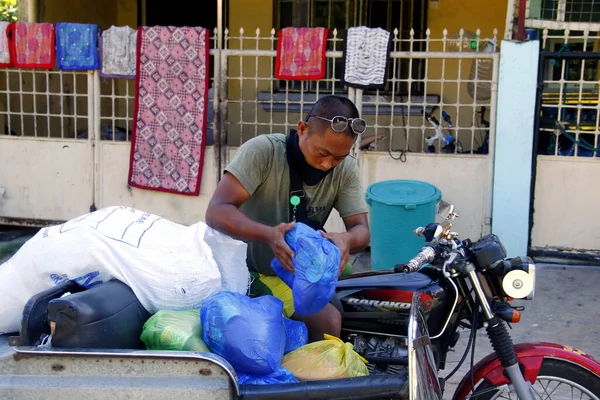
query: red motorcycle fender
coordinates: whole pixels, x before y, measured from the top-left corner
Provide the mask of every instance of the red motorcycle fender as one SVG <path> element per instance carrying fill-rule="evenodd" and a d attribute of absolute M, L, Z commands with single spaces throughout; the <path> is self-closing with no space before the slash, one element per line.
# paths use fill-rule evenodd
<path fill-rule="evenodd" d="M 600 363 L 590 356 L 583 352 L 568 346 L 551 343 L 521 343 L 515 345 L 515 349 L 519 362 L 524 370 L 525 379 L 532 383 L 536 380 L 538 373 L 544 358 L 551 358 L 564 360 L 582 366 L 600 377 Z M 477 384 L 483 377 L 493 385 L 498 386 L 509 383 L 508 379 L 504 375 L 502 365 L 495 353 L 491 353 L 476 364 L 473 368 L 473 381 Z M 464 400 L 472 390 L 470 373 L 467 373 L 462 379 L 453 396 L 453 400 Z"/>

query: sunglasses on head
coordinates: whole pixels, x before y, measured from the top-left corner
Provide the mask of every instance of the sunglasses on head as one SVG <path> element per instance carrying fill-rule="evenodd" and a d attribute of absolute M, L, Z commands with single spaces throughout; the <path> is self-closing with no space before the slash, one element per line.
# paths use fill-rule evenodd
<path fill-rule="evenodd" d="M 347 118 L 343 116 L 336 116 L 331 119 L 315 115 L 307 115 L 306 121 L 313 117 L 330 122 L 331 128 L 334 132 L 342 132 L 346 130 L 349 123 L 353 133 L 357 135 L 364 133 L 366 129 L 366 121 L 360 118 Z"/>

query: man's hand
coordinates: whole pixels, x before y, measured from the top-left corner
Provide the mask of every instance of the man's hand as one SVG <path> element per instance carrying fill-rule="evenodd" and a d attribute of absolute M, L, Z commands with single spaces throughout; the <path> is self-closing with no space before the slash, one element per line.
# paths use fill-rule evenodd
<path fill-rule="evenodd" d="M 285 233 L 294 228 L 294 222 L 290 223 L 283 223 L 271 228 L 271 234 L 269 240 L 269 244 L 275 256 L 280 262 L 285 269 L 293 273 L 294 273 L 294 268 L 292 258 L 296 256 L 294 253 L 285 241 Z"/>
<path fill-rule="evenodd" d="M 338 276 L 340 276 L 344 270 L 346 266 L 349 261 L 350 250 L 349 239 L 349 235 L 346 233 L 327 233 L 323 231 L 319 231 L 323 236 L 331 241 L 337 246 L 340 251 L 340 263 L 339 267 Z"/>

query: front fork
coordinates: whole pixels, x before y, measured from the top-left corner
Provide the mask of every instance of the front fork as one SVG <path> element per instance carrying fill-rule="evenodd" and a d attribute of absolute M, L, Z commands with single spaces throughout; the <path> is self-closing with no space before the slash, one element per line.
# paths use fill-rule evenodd
<path fill-rule="evenodd" d="M 484 292 L 480 281 L 477 275 L 473 264 L 466 265 L 467 273 L 477 297 L 478 302 L 482 309 L 483 314 L 485 318 L 483 324 L 488 334 L 491 344 L 516 391 L 519 399 L 524 400 L 534 400 L 531 391 L 531 386 L 525 379 L 519 367 L 518 361 L 511 337 L 503 321 L 495 316 L 487 299 Z"/>

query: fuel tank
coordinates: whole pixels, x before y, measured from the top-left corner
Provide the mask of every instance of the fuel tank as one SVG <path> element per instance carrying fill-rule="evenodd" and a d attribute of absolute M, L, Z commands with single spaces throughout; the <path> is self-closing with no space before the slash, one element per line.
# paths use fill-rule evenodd
<path fill-rule="evenodd" d="M 423 313 L 426 320 L 430 335 L 435 335 L 440 332 L 449 315 L 455 294 L 453 289 L 438 270 L 433 268 L 425 268 L 418 272 L 408 274 L 402 273 L 396 273 L 390 270 L 380 271 L 373 271 L 356 274 L 340 279 L 336 289 L 336 296 L 342 305 L 343 329 L 349 331 L 357 331 L 395 335 L 407 335 L 408 324 L 413 293 L 418 293 L 422 301 Z"/>

